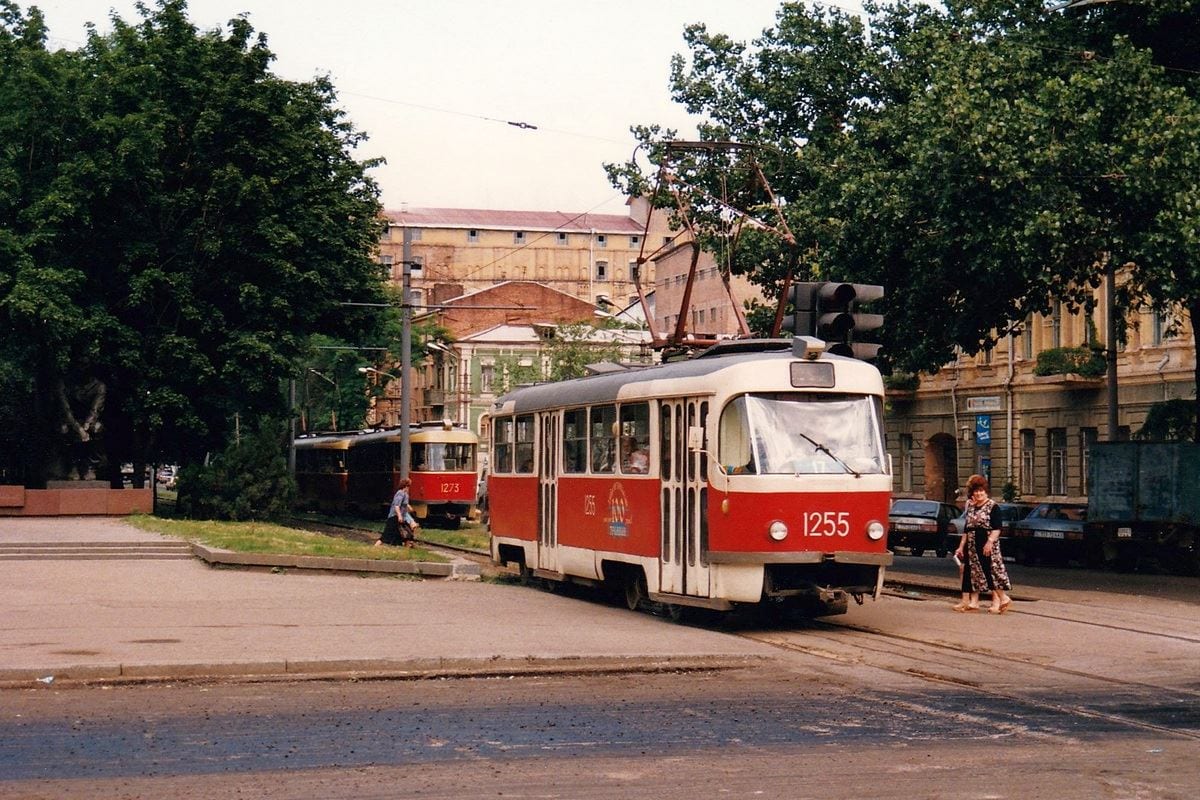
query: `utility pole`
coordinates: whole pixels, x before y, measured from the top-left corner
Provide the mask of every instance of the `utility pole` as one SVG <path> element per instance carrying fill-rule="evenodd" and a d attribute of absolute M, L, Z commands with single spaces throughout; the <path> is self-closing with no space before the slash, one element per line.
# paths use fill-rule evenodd
<path fill-rule="evenodd" d="M 1118 329 L 1115 286 L 1116 278 L 1116 266 L 1110 254 L 1106 254 L 1106 274 L 1105 289 L 1107 312 L 1106 380 L 1107 384 L 1107 427 L 1108 441 L 1113 442 L 1118 441 L 1118 391 L 1117 368 L 1117 339 Z"/>
<path fill-rule="evenodd" d="M 410 450 L 411 360 L 411 304 L 410 300 L 411 278 L 411 253 L 412 229 L 406 226 L 403 230 L 402 248 L 401 347 L 401 470 L 401 478 L 409 478 L 411 456 Z"/>

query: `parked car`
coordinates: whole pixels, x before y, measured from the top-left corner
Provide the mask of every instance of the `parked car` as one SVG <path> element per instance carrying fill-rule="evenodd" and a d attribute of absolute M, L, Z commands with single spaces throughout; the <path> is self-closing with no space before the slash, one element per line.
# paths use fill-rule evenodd
<path fill-rule="evenodd" d="M 1037 505 L 1032 503 L 1012 502 L 1003 502 L 997 504 L 1001 514 L 1002 521 L 1001 526 L 1002 536 L 1007 537 L 1011 536 L 1011 528 L 1014 523 L 1026 517 Z M 961 536 L 965 526 L 965 509 L 952 521 L 955 536 Z"/>
<path fill-rule="evenodd" d="M 889 515 L 889 547 L 907 547 L 913 556 L 921 556 L 927 548 L 934 550 L 939 557 L 945 557 L 953 546 L 952 540 L 953 532 L 952 520 L 960 513 L 957 507 L 943 502 L 918 499 L 895 499 L 892 504 Z"/>
<path fill-rule="evenodd" d="M 1084 532 L 1087 513 L 1087 505 L 1051 502 L 1038 505 L 1023 519 L 1012 524 L 1009 540 L 1001 547 L 1019 563 L 1030 563 L 1036 560 L 1043 560 L 1059 563 L 1075 560 L 1083 563 L 1088 560 L 1088 550 Z"/>
<path fill-rule="evenodd" d="M 157 475 L 157 480 L 158 484 L 169 490 L 175 489 L 177 480 L 178 470 L 177 466 L 164 466 L 159 469 Z"/>

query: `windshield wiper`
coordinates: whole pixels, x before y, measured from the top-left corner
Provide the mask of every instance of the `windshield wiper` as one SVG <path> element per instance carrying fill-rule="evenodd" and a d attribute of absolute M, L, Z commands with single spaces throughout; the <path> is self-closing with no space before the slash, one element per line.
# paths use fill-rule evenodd
<path fill-rule="evenodd" d="M 800 431 L 795 432 L 813 446 L 816 451 L 821 452 L 827 455 L 846 470 L 852 474 L 857 478 L 861 478 L 861 473 L 855 470 L 846 462 L 840 457 L 833 452 L 823 443 L 819 442 Z"/>

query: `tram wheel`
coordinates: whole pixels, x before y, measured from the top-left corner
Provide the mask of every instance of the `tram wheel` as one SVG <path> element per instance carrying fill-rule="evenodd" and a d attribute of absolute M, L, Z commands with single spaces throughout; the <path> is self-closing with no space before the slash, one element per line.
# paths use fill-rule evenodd
<path fill-rule="evenodd" d="M 925 551 L 924 548 L 911 548 L 910 551 L 911 555 L 915 557 L 922 557 Z"/>
<path fill-rule="evenodd" d="M 647 592 L 644 575 L 639 570 L 636 574 L 632 574 L 627 575 L 624 583 L 624 597 L 626 606 L 630 611 L 637 610 L 642 601 L 646 598 Z"/>

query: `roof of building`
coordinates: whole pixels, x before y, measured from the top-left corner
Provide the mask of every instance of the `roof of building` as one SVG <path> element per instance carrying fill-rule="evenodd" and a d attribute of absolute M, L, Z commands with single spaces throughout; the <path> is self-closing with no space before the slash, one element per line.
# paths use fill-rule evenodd
<path fill-rule="evenodd" d="M 579 233 L 599 232 L 636 235 L 644 232 L 644 226 L 627 215 L 564 212 L 520 211 L 485 209 L 435 208 L 410 207 L 402 210 L 385 210 L 384 215 L 392 224 L 409 227 L 428 228 L 453 228 L 501 230 L 548 231 Z"/>
<path fill-rule="evenodd" d="M 535 325 L 522 325 L 500 324 L 457 340 L 463 344 L 494 344 L 498 343 L 513 344 L 517 343 L 536 344 L 545 341 L 539 334 Z M 599 344 L 639 345 L 651 341 L 648 332 L 639 330 L 619 329 L 597 329 L 588 335 L 588 341 Z M 547 327 L 557 327 L 547 322 Z"/>
<path fill-rule="evenodd" d="M 592 305 L 587 301 L 574 295 L 536 281 L 506 280 L 492 285 L 468 291 L 454 297 L 443 300 L 439 305 L 465 309 L 473 308 L 470 303 L 464 302 L 483 295 L 496 293 L 503 287 L 513 285 L 526 286 L 537 292 L 546 292 L 556 294 L 583 304 Z"/>

